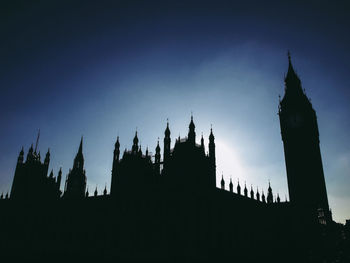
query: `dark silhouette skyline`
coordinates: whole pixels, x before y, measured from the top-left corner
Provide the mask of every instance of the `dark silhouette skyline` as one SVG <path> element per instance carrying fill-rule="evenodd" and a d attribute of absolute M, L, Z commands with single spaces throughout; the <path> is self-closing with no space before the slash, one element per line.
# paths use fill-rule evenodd
<path fill-rule="evenodd" d="M 274 262 L 347 262 L 350 258 L 350 236 L 349 221 L 345 226 L 334 221 L 329 207 L 319 144 L 319 134 L 316 113 L 302 89 L 301 82 L 293 67 L 288 53 L 289 66 L 285 81 L 285 94 L 280 102 L 279 113 L 290 197 L 290 201 L 282 202 L 278 194 L 275 199 L 270 181 L 266 197 L 263 191 L 261 200 L 259 190 L 254 192 L 252 185 L 249 191 L 245 182 L 242 196 L 239 181 L 235 193 L 231 178 L 228 190 L 221 174 L 221 188 L 216 187 L 217 178 L 215 136 L 211 127 L 207 149 L 201 135 L 200 144 L 196 143 L 196 126 L 192 115 L 188 128 L 188 135 L 184 138 L 178 137 L 171 149 L 171 131 L 168 121 L 164 132 L 163 155 L 158 138 L 154 156 L 150 154 L 147 147 L 144 155 L 136 131 L 131 149 L 125 149 L 121 157 L 119 135 L 114 146 L 110 195 L 105 187 L 102 195 L 98 195 L 97 188 L 91 197 L 86 186 L 87 177 L 84 167 L 83 136 L 72 167 L 66 177 L 63 195 L 60 190 L 62 172 L 55 178 L 52 171 L 48 176 L 48 168 L 51 154 L 48 150 L 43 164 L 37 148 L 38 139 L 34 150 L 32 145 L 25 161 L 23 149 L 19 153 L 10 196 L 0 198 L 0 208 L 5 214 L 0 220 L 3 236 L 1 247 L 5 248 L 3 256 L 18 260 L 64 260 L 69 262 L 98 258 L 102 261 L 123 261 L 198 262 L 229 261 L 234 253 L 238 262 L 254 262 L 258 260 Z M 91 217 L 85 217 L 90 210 L 99 212 Z"/>
<path fill-rule="evenodd" d="M 0 108 L 1 137 L 0 144 L 3 153 L 0 158 L 0 194 L 10 193 L 15 162 L 22 145 L 26 154 L 31 144 L 35 144 L 38 129 L 42 128 L 38 147 L 43 158 L 49 147 L 52 153 L 49 170 L 57 174 L 61 167 L 64 176 L 68 173 L 76 153 L 80 138 L 84 134 L 85 168 L 88 173 L 88 185 L 90 192 L 102 193 L 106 183 L 109 190 L 111 158 L 106 156 L 112 151 L 118 132 L 122 149 L 131 147 L 136 126 L 142 147 L 154 151 L 158 137 L 163 138 L 165 119 L 169 118 L 173 138 L 187 134 L 187 123 L 192 110 L 196 123 L 197 136 L 203 132 L 205 145 L 208 145 L 209 128 L 212 123 L 217 139 L 217 172 L 223 175 L 228 190 L 230 180 L 251 186 L 266 190 L 270 181 L 283 200 L 288 192 L 286 172 L 283 160 L 283 144 L 275 138 L 279 136 L 278 108 L 275 102 L 283 92 L 282 82 L 288 63 L 285 57 L 286 50 L 291 49 L 294 65 L 303 81 L 303 86 L 317 111 L 325 178 L 330 205 L 333 209 L 336 221 L 344 223 L 350 213 L 349 174 L 350 147 L 348 137 L 350 108 L 349 104 L 348 73 L 350 68 L 347 48 L 350 44 L 348 30 L 350 9 L 348 2 L 331 3 L 327 1 L 307 2 L 296 1 L 270 2 L 253 1 L 237 3 L 230 1 L 201 1 L 201 5 L 192 1 L 98 1 L 71 2 L 53 0 L 49 2 L 12 1 L 2 4 L 0 30 L 2 34 L 0 72 L 1 99 Z M 220 177 L 215 184 L 220 187 Z"/>

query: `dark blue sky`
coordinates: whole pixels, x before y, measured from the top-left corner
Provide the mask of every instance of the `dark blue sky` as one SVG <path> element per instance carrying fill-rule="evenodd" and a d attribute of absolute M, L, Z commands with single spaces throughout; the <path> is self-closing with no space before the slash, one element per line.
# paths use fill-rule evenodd
<path fill-rule="evenodd" d="M 277 112 L 279 95 L 283 95 L 284 87 L 283 78 L 287 68 L 287 50 L 291 51 L 293 64 L 318 115 L 322 155 L 330 204 L 336 220 L 343 221 L 350 216 L 350 152 L 349 131 L 350 127 L 349 84 L 350 60 L 349 5 L 340 2 L 324 1 L 277 2 L 246 1 L 242 4 L 231 1 L 113 1 L 96 3 L 85 1 L 51 1 L 19 2 L 14 1 L 1 7 L 0 78 L 1 95 L 0 100 L 0 147 L 3 152 L 0 156 L 0 191 L 6 192 L 10 189 L 18 153 L 23 144 L 26 153 L 31 143 L 35 142 L 37 130 L 41 128 L 40 149 L 43 155 L 49 146 L 52 154 L 51 165 L 56 175 L 61 165 L 65 175 L 71 167 L 81 138 L 84 134 L 84 151 L 89 189 L 109 187 L 113 147 L 118 133 L 122 148 L 130 148 L 136 127 L 144 150 L 147 145 L 153 152 L 158 138 L 162 140 L 167 118 L 169 118 L 173 143 L 178 135 L 186 136 L 191 111 L 193 111 L 198 140 L 203 131 L 206 145 L 211 123 L 217 140 L 218 179 L 223 171 L 225 180 L 233 179 L 266 189 L 269 178 L 275 192 L 283 196 L 288 193 L 282 143 Z"/>

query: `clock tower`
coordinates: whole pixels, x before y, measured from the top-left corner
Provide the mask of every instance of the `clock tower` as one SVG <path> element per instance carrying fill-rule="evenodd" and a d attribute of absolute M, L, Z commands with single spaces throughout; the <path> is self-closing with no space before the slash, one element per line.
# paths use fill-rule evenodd
<path fill-rule="evenodd" d="M 291 61 L 290 54 L 288 53 L 289 66 L 287 74 L 285 77 L 285 94 L 279 105 L 279 115 L 282 139 L 284 147 L 284 150 L 290 202 L 296 207 L 309 209 L 313 212 L 323 210 L 325 214 L 329 214 L 329 208 L 319 142 L 319 134 L 316 113 L 311 103 L 302 88 L 300 79 L 294 70 Z"/>

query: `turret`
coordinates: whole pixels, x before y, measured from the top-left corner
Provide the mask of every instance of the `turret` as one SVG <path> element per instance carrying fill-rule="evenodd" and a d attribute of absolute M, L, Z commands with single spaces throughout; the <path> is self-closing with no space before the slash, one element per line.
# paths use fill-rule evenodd
<path fill-rule="evenodd" d="M 188 142 L 193 145 L 195 145 L 195 139 L 196 135 L 195 130 L 195 126 L 193 121 L 193 117 L 191 114 L 191 120 L 189 126 L 188 138 Z"/>
<path fill-rule="evenodd" d="M 230 178 L 229 189 L 230 192 L 233 193 L 233 187 L 232 178 Z"/>
<path fill-rule="evenodd" d="M 22 164 L 24 159 L 24 152 L 23 145 L 19 154 L 17 163 L 20 164 Z"/>
<path fill-rule="evenodd" d="M 214 186 L 216 185 L 216 164 L 215 147 L 215 141 L 214 143 L 215 138 L 213 134 L 212 126 L 210 130 L 209 141 L 209 154 L 211 174 L 211 179 Z"/>
<path fill-rule="evenodd" d="M 221 189 L 224 190 L 225 188 L 225 182 L 223 178 L 223 174 L 222 173 L 221 185 Z"/>
<path fill-rule="evenodd" d="M 264 191 L 262 189 L 262 202 L 265 203 L 266 203 L 265 194 L 264 196 Z"/>
<path fill-rule="evenodd" d="M 241 188 L 239 183 L 239 179 L 238 181 L 237 190 L 237 194 L 240 195 L 241 195 Z"/>
<path fill-rule="evenodd" d="M 251 184 L 251 188 L 250 195 L 251 199 L 254 199 L 254 192 Z"/>
<path fill-rule="evenodd" d="M 58 173 L 58 175 L 56 180 L 56 184 L 58 191 L 60 188 L 60 187 L 62 176 L 62 169 L 61 167 Z"/>
<path fill-rule="evenodd" d="M 164 138 L 164 143 L 163 156 L 164 166 L 167 166 L 167 163 L 170 156 L 170 152 L 171 142 L 169 124 L 168 120 L 167 123 L 167 125 L 164 133 L 165 137 Z"/>
<path fill-rule="evenodd" d="M 277 195 L 277 203 L 280 203 L 281 199 L 280 201 L 279 192 Z"/>
<path fill-rule="evenodd" d="M 248 197 L 248 190 L 247 189 L 246 184 L 245 182 L 244 191 L 244 196 L 247 197 Z"/>
<path fill-rule="evenodd" d="M 132 153 L 135 154 L 138 152 L 138 147 L 139 149 L 138 144 L 139 140 L 138 139 L 137 132 L 136 130 L 135 135 L 133 140 Z"/>
<path fill-rule="evenodd" d="M 98 194 L 97 187 L 96 185 L 96 187 L 94 193 L 95 198 Z"/>
<path fill-rule="evenodd" d="M 75 157 L 73 165 L 73 169 L 83 170 L 84 163 L 84 159 L 82 150 L 83 144 L 83 137 L 81 137 L 81 139 L 78 151 Z"/>
<path fill-rule="evenodd" d="M 155 158 L 155 166 L 156 174 L 159 175 L 160 173 L 160 160 L 161 156 L 160 153 L 159 138 L 157 144 L 155 151 L 156 149 Z"/>
<path fill-rule="evenodd" d="M 50 161 L 50 150 L 49 147 L 44 160 L 44 166 L 45 164 L 48 168 Z"/>
<path fill-rule="evenodd" d="M 205 153 L 205 149 L 204 142 L 203 134 L 202 132 L 201 139 L 201 147 L 203 151 L 203 153 Z"/>
<path fill-rule="evenodd" d="M 267 198 L 267 203 L 273 203 L 273 196 L 272 189 L 270 185 L 270 181 L 269 184 Z"/>
<path fill-rule="evenodd" d="M 260 201 L 260 195 L 258 190 L 258 186 L 257 188 L 256 197 L 257 201 Z"/>
<path fill-rule="evenodd" d="M 103 195 L 106 196 L 107 194 L 106 184 L 103 192 Z"/>
<path fill-rule="evenodd" d="M 120 153 L 120 149 L 119 136 L 117 136 L 117 140 L 116 141 L 114 150 L 113 155 L 112 171 L 111 186 L 110 192 L 112 196 L 114 193 L 114 189 L 116 189 L 117 180 L 118 172 L 119 159 Z M 125 152 L 124 153 L 125 155 Z"/>
<path fill-rule="evenodd" d="M 52 169 L 49 175 L 49 178 L 52 179 L 53 179 L 54 175 L 53 173 L 53 169 Z"/>
<path fill-rule="evenodd" d="M 30 162 L 34 160 L 33 148 L 33 144 L 32 144 L 28 151 L 27 158 L 26 157 L 26 162 Z"/>
<path fill-rule="evenodd" d="M 89 198 L 89 194 L 88 187 L 85 194 L 86 199 L 88 196 Z"/>

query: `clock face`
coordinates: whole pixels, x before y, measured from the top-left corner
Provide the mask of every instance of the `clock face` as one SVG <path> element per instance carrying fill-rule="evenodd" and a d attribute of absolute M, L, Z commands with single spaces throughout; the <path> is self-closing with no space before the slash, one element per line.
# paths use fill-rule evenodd
<path fill-rule="evenodd" d="M 291 114 L 288 119 L 288 124 L 289 122 L 290 127 L 295 128 L 300 127 L 302 123 L 302 117 L 298 114 Z"/>

